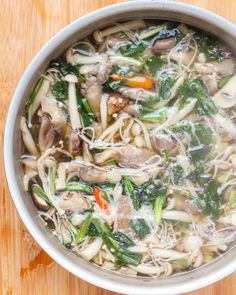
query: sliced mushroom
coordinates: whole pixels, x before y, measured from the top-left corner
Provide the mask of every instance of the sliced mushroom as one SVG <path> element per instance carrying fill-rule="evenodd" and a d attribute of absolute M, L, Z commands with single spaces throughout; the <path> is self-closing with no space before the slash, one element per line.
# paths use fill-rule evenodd
<path fill-rule="evenodd" d="M 56 148 L 54 154 L 53 153 L 53 158 L 58 162 L 56 163 L 67 162 L 68 162 L 72 160 L 73 158 L 71 154 L 66 150 L 61 148 Z"/>
<path fill-rule="evenodd" d="M 20 162 L 25 166 L 25 168 L 32 170 L 37 171 L 37 158 L 33 156 L 27 155 L 23 155 L 21 158 Z"/>
<path fill-rule="evenodd" d="M 93 36 L 96 42 L 98 43 L 102 43 L 104 40 L 104 38 L 112 34 L 114 34 L 123 31 L 135 29 L 144 28 L 146 25 L 144 21 L 142 20 L 133 20 L 123 23 L 118 24 L 120 25 L 115 25 L 106 29 L 102 30 L 104 31 L 98 30 L 96 30 L 93 34 Z"/>
<path fill-rule="evenodd" d="M 109 116 L 110 116 L 115 113 L 119 112 L 121 110 L 127 105 L 129 100 L 120 94 L 116 92 L 111 92 L 108 98 L 107 103 L 107 112 Z"/>
<path fill-rule="evenodd" d="M 86 81 L 86 82 L 81 84 L 81 92 L 87 99 L 90 106 L 97 117 L 98 117 L 100 110 L 100 106 L 102 91 L 101 86 L 96 77 L 94 76 L 90 76 Z"/>
<path fill-rule="evenodd" d="M 26 148 L 32 155 L 37 156 L 39 153 L 38 149 L 35 144 L 34 140 L 27 126 L 25 117 L 22 117 L 20 123 L 20 127 L 22 134 L 22 138 Z"/>
<path fill-rule="evenodd" d="M 158 54 L 164 51 L 168 50 L 172 48 L 176 45 L 176 39 L 175 37 L 172 37 L 168 38 L 159 40 L 158 39 L 152 47 L 151 50 L 156 54 Z"/>
<path fill-rule="evenodd" d="M 35 193 L 34 191 L 32 194 L 32 198 L 36 206 L 40 209 L 44 211 L 47 211 L 50 207 L 46 201 Z"/>
<path fill-rule="evenodd" d="M 122 146 L 118 148 L 113 148 L 106 150 L 103 152 L 95 156 L 95 162 L 98 164 L 104 164 L 112 160 L 114 160 L 120 165 L 124 167 L 129 167 L 136 168 L 140 165 L 147 161 L 150 157 L 154 155 L 153 152 L 147 149 L 143 148 L 137 148 L 133 146 L 129 145 L 125 146 Z"/>
<path fill-rule="evenodd" d="M 39 131 L 38 143 L 40 151 L 42 152 L 51 147 L 53 143 L 55 138 L 56 132 L 54 128 L 48 115 L 44 113 L 43 113 L 41 117 L 41 123 Z"/>
<path fill-rule="evenodd" d="M 177 145 L 176 147 L 176 142 L 170 137 L 172 136 L 163 133 L 159 133 L 155 135 L 152 135 L 151 138 L 151 142 L 153 150 L 159 154 L 160 154 L 163 149 L 166 148 L 168 151 L 170 156 L 176 156 L 178 152 Z"/>
<path fill-rule="evenodd" d="M 227 83 L 224 87 L 217 92 L 213 97 L 213 100 L 216 105 L 217 106 L 224 109 L 230 108 L 236 105 L 236 86 L 235 88 L 236 82 L 236 75 L 234 75 Z"/>
<path fill-rule="evenodd" d="M 67 193 L 63 193 L 62 197 L 59 201 L 58 204 L 59 207 L 65 210 L 75 210 L 73 209 L 85 210 L 90 208 L 90 205 L 83 195 L 77 192 L 65 192 Z"/>

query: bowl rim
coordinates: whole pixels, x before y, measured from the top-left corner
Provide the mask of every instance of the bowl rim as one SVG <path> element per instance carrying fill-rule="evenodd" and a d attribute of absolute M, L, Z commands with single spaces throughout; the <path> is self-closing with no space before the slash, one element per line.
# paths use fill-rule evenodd
<path fill-rule="evenodd" d="M 151 8 L 154 3 L 157 8 L 172 9 L 174 10 L 179 9 L 189 13 L 191 15 L 201 17 L 209 20 L 218 27 L 228 31 L 236 38 L 236 32 L 235 25 L 220 16 L 201 8 L 188 4 L 170 1 L 159 0 L 140 0 L 138 1 L 125 2 L 108 6 L 85 15 L 77 19 L 61 30 L 55 35 L 41 48 L 28 66 L 23 74 L 11 99 L 4 130 L 4 141 L 3 152 L 5 172 L 10 193 L 12 199 L 19 215 L 33 238 L 40 246 L 49 255 L 59 264 L 68 271 L 80 278 L 100 287 L 105 287 L 112 291 L 139 295 L 144 294 L 177 294 L 197 289 L 210 284 L 228 275 L 236 270 L 236 263 L 233 259 L 221 269 L 217 269 L 204 277 L 196 278 L 192 278 L 184 284 L 176 284 L 173 291 L 173 286 L 151 287 L 139 288 L 141 287 L 112 281 L 107 278 L 91 274 L 88 270 L 73 263 L 51 244 L 49 240 L 45 240 L 43 235 L 35 224 L 33 219 L 24 205 L 23 198 L 16 183 L 16 177 L 14 173 L 14 160 L 13 153 L 9 152 L 9 147 L 12 143 L 12 139 L 14 135 L 14 125 L 11 120 L 16 120 L 18 109 L 14 108 L 16 104 L 20 104 L 20 95 L 23 91 L 25 82 L 29 76 L 35 72 L 36 66 L 40 64 L 49 50 L 59 44 L 64 37 L 69 36 L 78 28 L 81 23 L 91 22 L 91 19 L 99 19 L 103 15 L 111 13 L 114 10 L 118 10 L 122 13 L 127 9 L 131 10 L 138 7 Z"/>

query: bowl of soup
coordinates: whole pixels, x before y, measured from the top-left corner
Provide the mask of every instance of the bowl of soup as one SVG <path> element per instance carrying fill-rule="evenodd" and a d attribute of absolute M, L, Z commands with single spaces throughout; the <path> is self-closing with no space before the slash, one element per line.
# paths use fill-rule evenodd
<path fill-rule="evenodd" d="M 12 99 L 5 128 L 4 149 L 5 169 L 11 195 L 21 218 L 36 241 L 56 261 L 72 273 L 94 284 L 117 292 L 140 294 L 168 294 L 179 293 L 202 287 L 219 279 L 235 270 L 236 206 L 235 172 L 236 168 L 236 95 L 235 26 L 220 17 L 195 7 L 178 3 L 150 1 L 139 1 L 135 3 L 123 3 L 102 9 L 76 20 L 50 40 L 36 56 L 23 75 Z"/>

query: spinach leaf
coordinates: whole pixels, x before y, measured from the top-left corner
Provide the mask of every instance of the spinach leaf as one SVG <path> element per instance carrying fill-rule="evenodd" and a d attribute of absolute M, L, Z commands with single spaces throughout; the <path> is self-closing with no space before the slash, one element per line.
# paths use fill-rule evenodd
<path fill-rule="evenodd" d="M 31 95 L 27 100 L 25 104 L 24 111 L 25 111 L 25 115 L 27 115 L 30 107 L 39 91 L 42 85 L 44 79 L 42 76 L 37 83 Z"/>
<path fill-rule="evenodd" d="M 104 243 L 114 256 L 116 260 L 115 263 L 116 266 L 125 265 L 129 264 L 137 266 L 140 262 L 142 258 L 142 255 L 130 251 L 120 246 L 111 230 L 107 224 L 100 223 L 97 218 L 93 218 L 92 222 L 98 233 L 99 233 L 102 238 Z"/>
<path fill-rule="evenodd" d="M 52 89 L 52 93 L 58 101 L 64 101 L 68 99 L 68 83 L 66 81 L 60 80 L 61 81 L 57 81 L 53 86 Z"/>
<path fill-rule="evenodd" d="M 140 218 L 130 219 L 129 223 L 131 227 L 138 236 L 141 240 L 142 239 L 147 235 L 150 233 L 150 229 L 145 220 L 146 219 Z"/>
<path fill-rule="evenodd" d="M 218 189 L 221 185 L 221 183 L 214 179 L 210 179 L 206 186 L 205 187 L 203 192 L 198 194 L 200 196 L 196 199 L 194 199 L 194 203 L 204 212 L 209 215 L 212 219 L 216 220 L 219 218 L 220 212 L 220 208 L 223 203 L 223 194 L 218 194 Z"/>
<path fill-rule="evenodd" d="M 176 163 L 171 165 L 171 177 L 173 181 L 173 182 L 175 185 L 179 185 L 182 181 L 184 177 L 184 170 L 180 164 Z"/>
<path fill-rule="evenodd" d="M 150 76 L 156 77 L 157 72 L 167 63 L 165 61 L 156 56 L 151 56 L 153 57 L 148 58 L 146 62 L 146 65 L 150 74 L 152 75 Z"/>
<path fill-rule="evenodd" d="M 207 116 L 211 114 L 216 114 L 218 110 L 210 96 L 207 89 L 199 78 L 195 79 L 188 79 L 180 86 L 178 90 L 178 94 L 182 100 L 183 105 L 186 101 L 186 100 L 192 97 L 197 98 L 197 102 L 195 106 L 195 112 L 200 116 Z"/>
<path fill-rule="evenodd" d="M 142 43 L 127 45 L 125 45 L 119 48 L 119 50 L 123 56 L 131 57 L 135 57 L 144 51 L 146 47 L 145 44 L 141 42 Z"/>
<path fill-rule="evenodd" d="M 220 48 L 219 43 L 215 40 L 206 36 L 206 35 L 202 33 L 199 33 L 194 35 L 194 39 L 195 39 L 198 45 L 198 50 L 199 48 L 200 52 L 204 53 L 207 61 L 215 60 L 220 61 L 224 60 L 224 59 L 226 55 L 224 51 Z"/>
<path fill-rule="evenodd" d="M 134 246 L 135 244 L 128 236 L 123 233 L 119 231 L 118 231 L 114 233 L 114 236 L 116 240 L 122 248 L 126 249 L 126 248 Z"/>
<path fill-rule="evenodd" d="M 166 194 L 167 190 L 167 186 L 159 180 L 157 179 L 153 181 L 154 180 L 149 180 L 145 185 L 141 186 L 137 186 L 131 182 L 129 178 L 127 177 L 123 177 L 122 182 L 123 194 L 129 196 L 131 199 L 133 207 L 137 210 L 141 208 L 141 206 L 145 204 L 148 205 L 153 205 L 154 202 L 157 197 L 161 196 Z"/>
<path fill-rule="evenodd" d="M 209 181 L 210 180 L 210 176 L 205 173 L 204 168 L 202 165 L 200 165 L 198 166 L 185 177 L 193 182 L 200 184 L 201 186 L 205 186 Z"/>

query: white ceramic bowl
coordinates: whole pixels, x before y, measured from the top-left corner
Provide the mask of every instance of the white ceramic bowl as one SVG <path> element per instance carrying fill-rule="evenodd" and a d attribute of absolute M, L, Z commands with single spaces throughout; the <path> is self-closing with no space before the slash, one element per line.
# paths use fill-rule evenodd
<path fill-rule="evenodd" d="M 23 110 L 24 102 L 31 92 L 40 75 L 45 69 L 51 59 L 57 57 L 68 47 L 77 40 L 83 38 L 94 30 L 108 25 L 114 22 L 137 18 L 146 18 L 167 19 L 186 23 L 197 27 L 218 37 L 236 54 L 236 31 L 235 26 L 221 17 L 193 6 L 172 2 L 149 0 L 122 3 L 101 9 L 82 17 L 72 23 L 53 37 L 37 54 L 23 75 L 12 98 L 6 122 L 4 140 L 4 153 L 5 169 L 8 183 L 12 198 L 21 218 L 33 237 L 44 250 L 59 264 L 75 275 L 97 286 L 119 292 L 140 295 L 157 294 L 175 294 L 197 289 L 212 283 L 220 279 L 236 270 L 236 248 L 231 249 L 222 257 L 209 264 L 187 273 L 175 275 L 167 278 L 154 279 L 152 278 L 128 277 L 102 269 L 90 263 L 83 260 L 61 246 L 57 239 L 53 237 L 38 216 L 34 205 L 30 197 L 23 191 L 22 178 L 22 171 L 19 162 L 21 137 L 19 127 L 19 120 Z"/>

